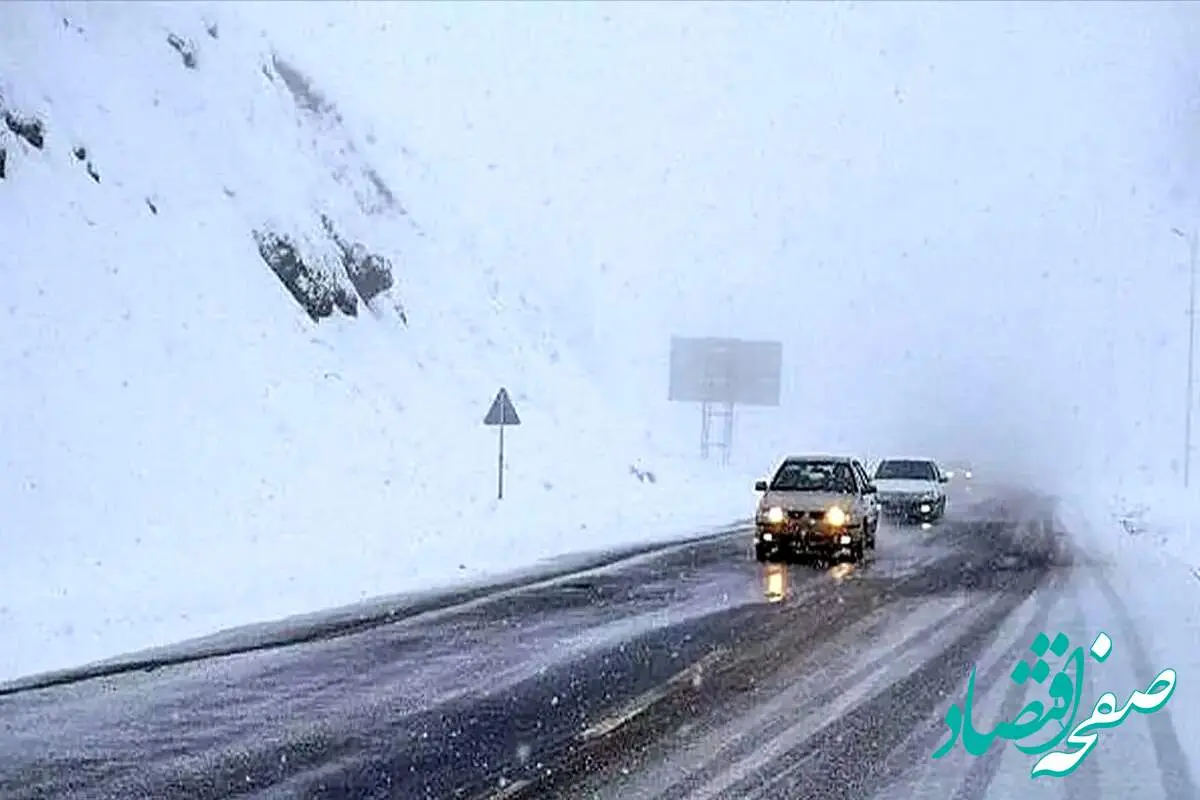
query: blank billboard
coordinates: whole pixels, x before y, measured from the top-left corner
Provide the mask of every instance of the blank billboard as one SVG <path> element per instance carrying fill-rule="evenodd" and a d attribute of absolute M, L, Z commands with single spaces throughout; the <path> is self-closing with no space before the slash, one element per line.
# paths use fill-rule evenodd
<path fill-rule="evenodd" d="M 781 391 L 782 343 L 767 341 L 752 341 L 724 338 L 696 338 L 672 337 L 671 342 L 668 400 L 678 402 L 720 403 L 738 405 L 779 406 Z"/>

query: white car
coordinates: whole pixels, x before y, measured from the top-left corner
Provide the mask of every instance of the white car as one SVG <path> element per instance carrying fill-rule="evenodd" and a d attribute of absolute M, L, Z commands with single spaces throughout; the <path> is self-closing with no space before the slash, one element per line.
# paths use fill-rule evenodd
<path fill-rule="evenodd" d="M 877 466 L 873 478 L 879 504 L 883 514 L 907 522 L 939 522 L 945 514 L 947 501 L 944 486 L 949 480 L 935 460 L 927 458 L 890 458 L 882 460 Z"/>
<path fill-rule="evenodd" d="M 970 481 L 973 477 L 973 471 L 970 463 L 963 461 L 954 461 L 946 464 L 945 474 L 951 479 L 957 481 Z"/>

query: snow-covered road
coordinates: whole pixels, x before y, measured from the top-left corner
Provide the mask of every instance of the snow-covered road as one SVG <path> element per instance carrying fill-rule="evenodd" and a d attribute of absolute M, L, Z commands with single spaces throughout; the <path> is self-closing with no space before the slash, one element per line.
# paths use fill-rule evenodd
<path fill-rule="evenodd" d="M 1065 779 L 1029 779 L 1034 759 L 999 741 L 978 757 L 957 748 L 940 761 L 930 757 L 947 733 L 943 718 L 951 703 L 961 703 L 971 666 L 979 671 L 971 720 L 985 732 L 1044 694 L 1051 680 L 1019 686 L 1009 677 L 1040 631 L 1086 648 L 1101 629 L 1113 637 L 1112 657 L 1085 669 L 1077 720 L 1083 720 L 1101 693 L 1145 690 L 1161 668 L 1103 565 L 1081 552 L 1058 523 L 1053 502 L 1024 492 L 968 503 L 935 529 L 882 529 L 876 558 L 859 568 L 758 564 L 749 558 L 745 531 L 480 599 L 334 639 L 0 697 L 0 795 L 7 797 L 342 797 L 779 798 L 938 797 L 1195 798 L 1194 780 L 1172 718 L 1180 701 L 1107 732 L 1079 770 Z"/>
<path fill-rule="evenodd" d="M 985 733 L 1018 716 L 1032 700 L 1046 703 L 1051 681 L 1017 683 L 1011 676 L 1018 661 L 1035 662 L 1029 649 L 1040 632 L 1052 640 L 1060 633 L 1085 651 L 1102 630 L 1112 637 L 1112 654 L 1102 665 L 1087 661 L 1074 723 L 1083 722 L 1102 693 L 1113 692 L 1122 704 L 1134 690 L 1146 691 L 1166 664 L 1154 663 L 1147 640 L 1163 630 L 1138 622 L 1113 585 L 1110 566 L 1090 556 L 1061 525 L 1054 502 L 1026 492 L 1007 492 L 979 503 L 933 534 L 888 530 L 877 563 L 791 595 L 778 607 L 782 620 L 765 649 L 753 650 L 693 695 L 652 710 L 600 754 L 575 760 L 567 778 L 557 780 L 554 797 L 672 800 L 722 798 L 952 798 L 967 800 L 1025 797 L 1094 798 L 1195 798 L 1197 794 L 1186 750 L 1177 734 L 1170 704 L 1153 714 L 1135 714 L 1120 729 L 1105 731 L 1092 753 L 1070 777 L 1030 779 L 1036 756 L 1023 754 L 1015 745 L 1045 743 L 1058 728 L 1053 721 L 1022 743 L 996 739 L 982 755 L 967 754 L 960 741 L 944 759 L 931 756 L 949 734 L 944 720 L 948 706 L 962 703 L 970 669 L 978 670 L 971 719 Z M 951 552 L 911 570 L 899 566 L 913 557 L 912 536 L 923 536 Z M 786 576 L 796 568 L 777 567 Z"/>

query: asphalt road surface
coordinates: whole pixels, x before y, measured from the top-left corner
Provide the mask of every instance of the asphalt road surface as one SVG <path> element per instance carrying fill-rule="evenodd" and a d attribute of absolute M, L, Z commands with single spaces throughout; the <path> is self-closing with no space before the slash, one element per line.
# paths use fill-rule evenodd
<path fill-rule="evenodd" d="M 931 530 L 883 528 L 875 557 L 864 565 L 761 565 L 751 560 L 748 533 L 676 548 L 527 589 L 515 589 L 342 637 L 0 696 L 0 798 L 507 798 L 647 800 L 851 798 L 1197 798 L 1167 707 L 1112 731 L 1078 771 L 1067 779 L 1029 779 L 1033 758 L 999 743 L 979 758 L 957 750 L 939 761 L 930 756 L 946 736 L 945 709 L 961 699 L 967 673 L 977 667 L 976 720 L 1015 718 L 1029 692 L 1008 677 L 1038 631 L 1063 632 L 1086 648 L 1102 624 L 1115 641 L 1114 655 L 1084 688 L 1085 701 L 1111 689 L 1124 698 L 1154 677 L 1136 626 L 1105 580 L 1105 569 L 1076 551 L 1054 521 L 1052 500 L 1010 490 L 986 497 L 962 498 L 946 521 Z"/>

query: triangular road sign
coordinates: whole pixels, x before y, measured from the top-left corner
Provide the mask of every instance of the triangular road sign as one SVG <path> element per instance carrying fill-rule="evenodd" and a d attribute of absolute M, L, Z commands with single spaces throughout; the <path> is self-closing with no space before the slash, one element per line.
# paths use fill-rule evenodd
<path fill-rule="evenodd" d="M 488 426 L 511 425 L 521 425 L 520 420 L 517 413 L 505 388 L 501 388 L 495 398 L 484 420 L 484 424 Z"/>

